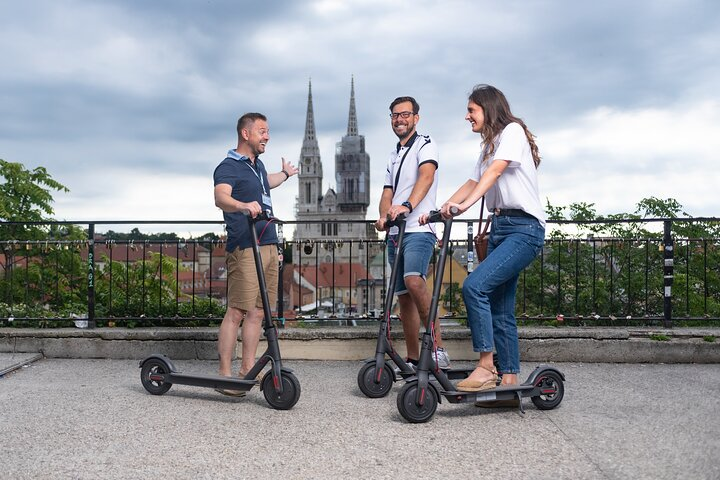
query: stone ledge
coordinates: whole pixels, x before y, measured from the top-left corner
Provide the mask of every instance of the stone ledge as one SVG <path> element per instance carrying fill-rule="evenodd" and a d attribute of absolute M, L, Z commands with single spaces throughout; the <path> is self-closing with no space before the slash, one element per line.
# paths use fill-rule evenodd
<path fill-rule="evenodd" d="M 707 336 L 720 337 L 720 329 L 597 328 L 587 327 L 519 327 L 521 359 L 525 361 L 640 363 L 720 363 L 720 342 L 707 342 L 702 339 Z M 163 353 L 174 359 L 216 360 L 217 328 L 153 328 L 133 329 L 111 328 L 85 329 L 7 329 L 0 329 L 0 352 L 40 352 L 50 358 L 84 358 L 141 359 L 153 353 Z M 328 328 L 293 328 L 279 329 L 283 359 L 322 360 L 360 360 L 373 356 L 378 328 L 364 327 L 332 327 Z M 460 327 L 446 327 L 443 331 L 444 342 L 453 360 L 470 362 L 478 357 L 472 350 L 469 329 Z M 401 355 L 405 354 L 402 332 L 399 326 L 392 332 L 391 339 Z M 670 340 L 662 341 L 650 338 L 654 335 L 666 335 Z"/>
<path fill-rule="evenodd" d="M 35 329 L 23 328 L 19 329 L 7 328 L 0 329 L 0 338 L 95 338 L 106 340 L 130 340 L 147 341 L 170 340 L 202 340 L 217 341 L 218 327 L 179 328 L 159 327 L 157 328 L 107 328 L 87 329 L 69 328 Z M 583 338 L 606 339 L 626 339 L 633 335 L 643 335 L 643 329 L 630 330 L 622 328 L 563 327 L 559 328 L 547 327 L 519 327 L 519 338 Z M 378 327 L 357 327 L 291 328 L 278 329 L 280 339 L 306 340 L 325 339 L 373 339 L 377 337 Z M 443 337 L 449 339 L 463 339 L 470 338 L 470 330 L 464 327 L 443 327 Z M 648 329 L 652 333 L 661 333 L 671 336 L 687 335 L 698 336 L 698 332 L 690 333 L 679 330 L 668 330 Z M 392 338 L 402 338 L 402 330 L 399 324 L 393 324 Z M 720 328 L 714 332 L 720 336 Z M 702 333 L 707 336 L 713 333 Z"/>

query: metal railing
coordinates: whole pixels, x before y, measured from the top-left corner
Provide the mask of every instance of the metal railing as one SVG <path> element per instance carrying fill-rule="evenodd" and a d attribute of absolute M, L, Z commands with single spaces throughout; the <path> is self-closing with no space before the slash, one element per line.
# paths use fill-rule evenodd
<path fill-rule="evenodd" d="M 226 289 L 223 267 L 224 240 L 202 239 L 148 240 L 105 240 L 95 232 L 100 225 L 223 225 L 213 221 L 141 221 L 99 222 L 0 222 L 0 226 L 42 227 L 48 236 L 30 240 L 0 239 L 0 249 L 3 253 L 0 280 L 0 326 L 193 326 L 219 323 L 224 313 Z M 717 218 L 658 218 L 577 222 L 564 220 L 548 221 L 548 234 L 542 254 L 521 274 L 517 294 L 516 312 L 520 323 L 535 321 L 586 325 L 659 324 L 669 327 L 679 320 L 704 324 L 720 320 L 720 238 L 676 238 L 673 234 L 673 223 L 718 222 Z M 382 240 L 322 239 L 282 241 L 284 257 L 279 283 L 278 318 L 306 323 L 356 324 L 380 316 L 388 276 L 386 254 Z M 466 224 L 467 238 L 451 240 L 452 259 L 443 279 L 442 315 L 449 320 L 463 321 L 464 307 L 460 293 L 463 278 L 474 268 L 472 247 L 473 220 L 455 220 L 455 224 Z M 598 224 L 663 224 L 662 233 L 630 238 L 615 236 L 577 236 L 562 229 Z M 84 239 L 57 235 L 58 225 L 83 226 Z M 302 222 L 285 222 L 286 229 Z"/>

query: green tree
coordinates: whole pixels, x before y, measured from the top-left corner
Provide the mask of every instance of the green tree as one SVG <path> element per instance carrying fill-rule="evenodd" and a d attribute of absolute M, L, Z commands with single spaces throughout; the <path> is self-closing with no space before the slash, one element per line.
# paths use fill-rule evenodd
<path fill-rule="evenodd" d="M 128 233 L 117 232 L 110 230 L 103 234 L 103 237 L 108 240 L 124 241 L 129 240 L 173 241 L 181 240 L 175 232 L 166 233 L 164 232 L 152 234 L 143 234 L 136 226 Z"/>
<path fill-rule="evenodd" d="M 69 192 L 68 188 L 53 179 L 44 167 L 38 167 L 32 170 L 28 170 L 20 163 L 13 163 L 0 159 L 0 176 L 3 180 L 0 184 L 0 221 L 11 222 L 38 222 L 49 220 L 54 211 L 52 207 L 53 200 L 52 191 Z M 0 240 L 16 240 L 20 241 L 44 238 L 47 229 L 40 225 L 0 224 Z M 7 279 L 10 271 L 14 264 L 15 250 L 7 247 L 4 251 L 5 259 L 5 278 Z"/>
<path fill-rule="evenodd" d="M 102 260 L 102 267 L 98 268 L 96 287 L 96 313 L 102 317 L 116 318 L 119 323 L 134 326 L 138 323 L 135 319 L 144 317 L 161 319 L 152 323 L 156 325 L 164 324 L 163 318 L 168 319 L 170 325 L 176 324 L 172 317 L 194 317 L 198 319 L 191 325 L 201 325 L 209 323 L 201 318 L 220 317 L 224 314 L 224 308 L 219 301 L 208 298 L 197 298 L 193 300 L 190 296 L 181 292 L 178 284 L 175 259 L 170 256 L 163 256 L 155 252 L 148 252 L 145 259 L 129 264 L 111 260 L 104 254 Z"/>
<path fill-rule="evenodd" d="M 552 220 L 570 220 L 589 223 L 565 224 L 550 224 L 541 260 L 535 262 L 522 274 L 518 297 L 518 310 L 526 314 L 547 316 L 563 313 L 591 318 L 598 314 L 607 318 L 628 317 L 663 317 L 663 223 L 651 219 L 671 219 L 690 216 L 676 200 L 651 197 L 640 201 L 633 213 L 621 213 L 602 216 L 597 214 L 593 204 L 577 203 L 564 207 L 546 206 Z M 720 266 L 719 243 L 720 223 L 711 221 L 689 221 L 671 220 L 671 233 L 674 239 L 675 279 L 673 290 L 673 316 L 693 318 L 720 315 Z M 619 222 L 627 219 L 639 220 L 634 222 Z"/>
<path fill-rule="evenodd" d="M 452 282 L 445 290 L 441 296 L 440 300 L 445 308 L 452 313 L 453 316 L 464 317 L 467 315 L 466 308 L 462 298 L 462 290 L 458 282 Z"/>

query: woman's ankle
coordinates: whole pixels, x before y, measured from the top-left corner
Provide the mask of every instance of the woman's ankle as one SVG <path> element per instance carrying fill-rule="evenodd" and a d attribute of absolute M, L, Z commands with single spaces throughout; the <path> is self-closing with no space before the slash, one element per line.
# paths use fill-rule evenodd
<path fill-rule="evenodd" d="M 493 360 L 492 352 L 488 352 L 484 353 L 481 353 L 480 358 L 477 364 L 476 363 L 476 368 L 481 368 L 493 373 L 497 372 L 496 371 Z"/>

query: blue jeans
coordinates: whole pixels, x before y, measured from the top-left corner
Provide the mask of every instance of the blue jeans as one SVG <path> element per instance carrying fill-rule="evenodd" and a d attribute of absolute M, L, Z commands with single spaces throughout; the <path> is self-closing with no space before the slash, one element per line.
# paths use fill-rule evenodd
<path fill-rule="evenodd" d="M 420 276 L 426 279 L 429 264 L 437 239 L 434 234 L 427 232 L 410 232 L 404 234 L 401 256 L 399 261 L 398 272 L 394 295 L 400 295 L 409 293 L 404 281 L 405 276 Z M 394 264 L 395 256 L 397 252 L 397 235 L 390 235 L 387 241 L 388 260 L 391 266 Z"/>
<path fill-rule="evenodd" d="M 491 230 L 488 242 L 488 256 L 476 268 L 465 281 L 463 285 L 463 298 L 467 309 L 468 321 L 472 336 L 473 350 L 477 352 L 491 352 L 495 346 L 501 373 L 514 374 L 519 373 L 520 367 L 518 338 L 515 314 L 515 295 L 520 272 L 534 260 L 543 247 L 545 231 L 537 219 L 524 217 L 493 216 Z"/>

